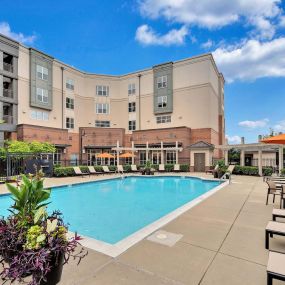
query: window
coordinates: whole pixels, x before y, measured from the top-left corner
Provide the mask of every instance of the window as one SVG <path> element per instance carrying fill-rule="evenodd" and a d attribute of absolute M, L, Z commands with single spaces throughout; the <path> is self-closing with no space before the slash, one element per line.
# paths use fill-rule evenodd
<path fill-rule="evenodd" d="M 163 88 L 167 87 L 167 76 L 160 76 L 162 77 L 158 77 L 157 80 L 157 88 Z"/>
<path fill-rule="evenodd" d="M 109 86 L 96 86 L 96 94 L 99 96 L 109 96 Z"/>
<path fill-rule="evenodd" d="M 166 163 L 169 164 L 176 164 L 176 152 L 174 151 L 166 151 Z"/>
<path fill-rule="evenodd" d="M 157 104 L 158 108 L 165 108 L 167 105 L 167 96 L 160 96 L 158 97 L 157 98 Z"/>
<path fill-rule="evenodd" d="M 171 117 L 170 115 L 166 115 L 164 116 L 157 116 L 156 119 L 157 124 L 166 123 L 170 123 L 171 121 Z"/>
<path fill-rule="evenodd" d="M 136 112 L 136 103 L 134 102 L 129 102 L 128 105 L 128 111 L 131 112 Z"/>
<path fill-rule="evenodd" d="M 140 161 L 140 165 L 145 165 L 146 163 L 146 151 L 140 151 L 139 156 Z"/>
<path fill-rule="evenodd" d="M 66 83 L 66 88 L 70 90 L 74 90 L 74 80 L 69 78 L 67 78 Z"/>
<path fill-rule="evenodd" d="M 54 165 L 61 165 L 62 158 L 63 152 L 64 154 L 64 149 L 62 148 L 56 148 L 56 150 L 54 154 L 53 155 L 53 161 Z"/>
<path fill-rule="evenodd" d="M 110 121 L 104 121 L 96 120 L 95 122 L 95 126 L 98 127 L 102 127 L 102 128 L 106 127 L 110 127 Z"/>
<path fill-rule="evenodd" d="M 38 101 L 46 104 L 47 102 L 48 104 L 48 90 L 40 88 L 37 88 L 37 99 Z"/>
<path fill-rule="evenodd" d="M 72 98 L 67 97 L 66 100 L 66 108 L 68 109 L 72 109 L 73 111 L 74 107 L 74 99 Z"/>
<path fill-rule="evenodd" d="M 74 118 L 66 117 L 66 128 L 69 129 L 74 129 Z"/>
<path fill-rule="evenodd" d="M 109 105 L 105 103 L 97 103 L 96 106 L 96 113 L 99 114 L 108 114 L 109 112 Z"/>
<path fill-rule="evenodd" d="M 129 120 L 129 130 L 131 131 L 136 130 L 136 121 L 135 120 L 131 120 L 130 122 Z"/>
<path fill-rule="evenodd" d="M 38 65 L 36 66 L 37 74 L 37 78 L 41 79 L 42 80 L 46 80 L 47 82 L 48 78 L 48 69 L 40 65 Z"/>
<path fill-rule="evenodd" d="M 128 87 L 128 95 L 132 95 L 136 93 L 136 90 L 135 83 L 131 83 L 133 84 L 129 84 Z"/>
<path fill-rule="evenodd" d="M 38 120 L 48 121 L 49 117 L 49 114 L 47 112 L 39 111 L 31 111 L 31 119 Z"/>

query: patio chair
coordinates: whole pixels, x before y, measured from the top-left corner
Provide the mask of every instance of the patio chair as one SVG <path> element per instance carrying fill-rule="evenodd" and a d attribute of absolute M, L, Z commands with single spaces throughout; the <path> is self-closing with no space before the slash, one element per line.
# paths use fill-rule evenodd
<path fill-rule="evenodd" d="M 131 171 L 134 172 L 139 172 L 139 170 L 138 170 L 136 165 L 131 165 Z"/>
<path fill-rule="evenodd" d="M 109 174 L 114 173 L 116 172 L 114 171 L 110 171 L 109 167 L 107 166 L 102 166 L 103 172 L 106 173 L 111 173 Z"/>
<path fill-rule="evenodd" d="M 230 179 L 232 174 L 235 167 L 235 165 L 229 165 L 225 173 L 221 178 L 224 179 L 228 179 L 226 178 Z"/>
<path fill-rule="evenodd" d="M 216 166 L 212 169 L 207 170 L 206 173 L 206 174 L 210 173 L 208 174 L 213 174 L 215 172 L 219 169 L 219 165 L 217 163 Z"/>
<path fill-rule="evenodd" d="M 117 168 L 117 172 L 120 173 L 124 173 L 124 170 L 122 165 L 118 165 Z"/>
<path fill-rule="evenodd" d="M 80 168 L 81 167 L 73 167 L 74 172 L 76 176 L 80 176 L 83 177 L 87 174 L 85 173 L 83 173 Z"/>
<path fill-rule="evenodd" d="M 267 225 L 265 231 L 265 248 L 268 249 L 269 249 L 269 237 L 273 238 L 273 235 L 276 235 L 285 236 L 285 223 L 276 222 L 274 221 L 269 221 Z"/>
<path fill-rule="evenodd" d="M 267 267 L 267 285 L 272 285 L 273 283 L 273 279 L 284 281 L 285 281 L 285 265 L 284 267 L 285 261 L 285 254 L 283 253 L 270 251 L 269 254 L 268 262 Z"/>
<path fill-rule="evenodd" d="M 268 186 L 266 202 L 266 205 L 268 205 L 268 203 L 269 195 L 273 195 L 273 204 L 275 201 L 275 197 L 276 195 L 280 195 L 280 209 L 282 204 L 282 199 L 284 199 L 284 197 L 283 186 L 277 186 L 275 182 L 271 180 L 266 181 L 266 182 Z"/>
<path fill-rule="evenodd" d="M 180 168 L 180 164 L 175 164 L 173 170 L 175 172 L 180 172 L 181 171 Z"/>
<path fill-rule="evenodd" d="M 95 166 L 88 166 L 89 175 L 90 174 L 101 174 L 104 172 L 100 172 L 96 171 L 97 170 L 93 167 Z"/>
<path fill-rule="evenodd" d="M 159 164 L 159 168 L 158 171 L 161 172 L 165 172 L 165 165 L 163 164 Z"/>
<path fill-rule="evenodd" d="M 285 218 L 285 209 L 273 209 L 272 216 L 272 220 L 275 221 L 276 221 L 276 218 Z"/>

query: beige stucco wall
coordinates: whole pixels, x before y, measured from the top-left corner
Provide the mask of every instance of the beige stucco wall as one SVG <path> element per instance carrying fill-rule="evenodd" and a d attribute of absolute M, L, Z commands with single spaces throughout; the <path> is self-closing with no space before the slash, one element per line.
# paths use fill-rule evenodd
<path fill-rule="evenodd" d="M 213 152 L 211 150 L 207 149 L 203 149 L 195 150 L 194 149 L 190 151 L 190 167 L 194 167 L 195 165 L 195 161 L 194 157 L 195 153 L 204 153 L 205 155 L 205 166 L 207 167 L 212 166 L 212 162 Z"/>
<path fill-rule="evenodd" d="M 53 66 L 53 109 L 49 113 L 49 121 L 40 121 L 31 119 L 31 111 L 36 109 L 29 106 L 29 50 L 21 45 L 19 59 L 19 114 L 18 123 L 44 126 L 60 128 L 65 125 L 65 117 L 73 117 L 75 121 L 75 129 L 69 132 L 78 132 L 78 127 L 89 127 L 95 125 L 95 120 L 111 120 L 111 127 L 118 127 L 128 129 L 128 121 L 136 118 L 137 124 L 137 129 L 139 129 L 139 117 L 141 117 L 141 129 L 151 129 L 184 126 L 192 128 L 211 128 L 218 132 L 219 130 L 218 116 L 221 111 L 221 101 L 219 83 L 219 75 L 210 55 L 180 61 L 173 64 L 173 112 L 171 115 L 171 123 L 161 124 L 156 124 L 156 117 L 153 112 L 153 73 L 152 69 L 121 76 L 113 76 L 89 74 L 84 73 L 55 60 Z M 96 103 L 109 103 L 110 114 L 96 114 Z M 105 85 L 109 86 L 109 97 L 96 96 L 96 85 Z M 68 97 L 74 98 L 75 106 L 74 110 L 69 110 L 65 108 L 65 98 Z M 74 80 L 74 91 L 70 91 L 65 88 L 66 78 L 70 78 Z M 136 83 L 136 94 L 128 97 L 128 84 Z M 128 102 L 136 101 L 136 113 L 128 113 Z M 141 74 L 141 95 L 139 101 L 138 90 L 138 74 Z M 61 67 L 64 67 L 63 84 L 63 102 L 64 116 L 62 116 L 62 72 Z M 140 100 L 141 106 L 138 105 Z M 140 108 L 141 114 L 138 113 Z"/>

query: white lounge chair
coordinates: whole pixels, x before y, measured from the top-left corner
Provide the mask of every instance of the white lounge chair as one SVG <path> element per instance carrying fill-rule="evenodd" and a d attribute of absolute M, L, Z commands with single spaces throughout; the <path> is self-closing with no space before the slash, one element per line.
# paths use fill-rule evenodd
<path fill-rule="evenodd" d="M 122 165 L 118 165 L 117 168 L 118 173 L 124 173 L 124 170 Z"/>
<path fill-rule="evenodd" d="M 115 171 L 110 171 L 109 167 L 107 166 L 102 166 L 103 172 L 106 173 L 115 173 Z"/>
<path fill-rule="evenodd" d="M 159 167 L 158 171 L 161 172 L 165 172 L 165 165 L 164 164 L 160 164 Z"/>
<path fill-rule="evenodd" d="M 81 167 L 73 167 L 73 168 L 75 175 L 79 176 L 84 177 L 85 173 L 82 172 L 80 168 Z"/>
<path fill-rule="evenodd" d="M 284 281 L 285 281 L 285 265 L 284 267 L 285 261 L 285 254 L 283 253 L 276 252 L 270 251 L 269 254 L 268 262 L 267 267 L 267 283 L 268 285 L 272 285 L 273 283 L 273 279 Z"/>
<path fill-rule="evenodd" d="M 180 164 L 175 164 L 174 167 L 173 171 L 176 172 L 180 172 L 181 171 L 180 168 Z"/>
<path fill-rule="evenodd" d="M 89 175 L 90 174 L 102 174 L 102 172 L 101 172 L 95 171 L 97 170 L 93 167 L 95 166 L 88 166 Z"/>
<path fill-rule="evenodd" d="M 136 165 L 131 165 L 131 171 L 134 172 L 139 172 L 139 170 L 138 170 Z"/>

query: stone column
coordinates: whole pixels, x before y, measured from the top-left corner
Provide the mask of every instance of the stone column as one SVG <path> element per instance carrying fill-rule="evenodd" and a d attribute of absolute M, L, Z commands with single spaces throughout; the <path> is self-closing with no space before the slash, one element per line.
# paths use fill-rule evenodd
<path fill-rule="evenodd" d="M 161 142 L 161 164 L 164 164 L 164 153 L 163 146 L 163 142 Z"/>
<path fill-rule="evenodd" d="M 228 156 L 228 152 L 227 148 L 224 152 L 225 164 L 226 165 L 230 164 L 229 163 Z"/>
<path fill-rule="evenodd" d="M 133 162 L 135 162 L 134 151 L 134 141 L 132 141 L 132 153 L 131 151 L 132 155 L 132 165 L 136 164 Z"/>
<path fill-rule="evenodd" d="M 258 167 L 259 175 L 262 176 L 262 151 L 260 148 L 258 151 Z"/>
<path fill-rule="evenodd" d="M 178 143 L 176 140 L 176 164 L 179 164 L 178 159 L 178 153 L 179 155 L 178 147 Z"/>
<path fill-rule="evenodd" d="M 117 141 L 116 151 L 117 161 L 117 167 L 119 164 L 119 141 Z"/>
<path fill-rule="evenodd" d="M 241 150 L 240 155 L 240 164 L 241 166 L 245 166 L 245 151 L 243 150 Z"/>
<path fill-rule="evenodd" d="M 149 146 L 147 141 L 146 143 L 146 161 L 150 160 L 149 159 L 149 148 L 148 150 Z"/>
<path fill-rule="evenodd" d="M 283 146 L 279 146 L 279 174 L 281 174 L 281 170 L 282 170 L 284 166 L 283 165 Z"/>

